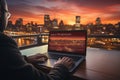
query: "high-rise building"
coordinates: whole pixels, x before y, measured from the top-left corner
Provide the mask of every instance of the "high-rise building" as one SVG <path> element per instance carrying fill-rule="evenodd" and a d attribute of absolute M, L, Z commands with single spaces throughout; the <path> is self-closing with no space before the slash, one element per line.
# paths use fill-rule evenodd
<path fill-rule="evenodd" d="M 48 26 L 50 23 L 50 17 L 47 13 L 45 16 L 44 14 L 44 26 L 47 27 L 48 27 Z"/>
<path fill-rule="evenodd" d="M 15 23 L 15 27 L 17 28 L 17 31 L 20 31 L 20 29 L 23 25 L 23 19 L 22 18 L 18 18 Z"/>
<path fill-rule="evenodd" d="M 9 19 L 8 24 L 6 29 L 8 30 L 12 30 L 13 29 L 13 25 L 12 20 L 11 22 Z"/>
<path fill-rule="evenodd" d="M 96 25 L 100 25 L 101 23 L 101 19 L 102 18 L 98 17 L 96 19 Z"/>
<path fill-rule="evenodd" d="M 59 23 L 59 28 L 62 30 L 64 30 L 65 26 L 64 27 L 64 23 L 62 19 Z"/>
<path fill-rule="evenodd" d="M 15 23 L 15 25 L 19 26 L 23 25 L 23 19 L 22 18 L 18 18 Z"/>
<path fill-rule="evenodd" d="M 74 21 L 76 21 L 75 26 L 75 30 L 81 30 L 82 29 L 80 25 L 80 16 L 76 16 L 76 20 Z"/>
<path fill-rule="evenodd" d="M 63 27 L 64 25 L 64 23 L 62 19 L 59 23 L 59 27 Z"/>
<path fill-rule="evenodd" d="M 80 23 L 80 16 L 76 16 L 76 23 Z"/>
<path fill-rule="evenodd" d="M 53 29 L 58 29 L 59 28 L 58 25 L 58 20 L 57 19 L 53 19 L 52 23 Z"/>

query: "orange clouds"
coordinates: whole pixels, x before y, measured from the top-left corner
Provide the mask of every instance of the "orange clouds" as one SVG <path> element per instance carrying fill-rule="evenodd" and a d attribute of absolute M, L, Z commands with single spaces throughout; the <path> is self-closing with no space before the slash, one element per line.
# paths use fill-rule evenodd
<path fill-rule="evenodd" d="M 63 20 L 64 23 L 67 24 L 71 24 L 71 25 L 75 24 L 75 16 L 81 16 L 81 24 L 94 23 L 97 17 L 100 17 L 102 21 L 103 25 L 105 23 L 112 23 L 114 24 L 120 21 L 120 1 L 116 0 L 114 0 L 114 2 L 111 0 L 107 1 L 107 0 L 102 1 L 94 0 L 87 1 L 85 0 L 67 0 L 69 1 L 62 0 L 38 0 L 35 2 L 32 1 L 34 0 L 29 0 L 29 1 L 23 2 L 19 0 L 19 2 L 18 4 L 15 0 L 11 0 L 11 2 L 7 1 L 10 3 L 9 8 L 9 9 L 12 14 L 11 20 L 15 23 L 15 20 L 19 18 L 23 18 L 24 24 L 25 24 L 32 21 L 39 24 L 44 24 L 44 15 L 49 13 L 51 20 L 57 17 L 58 21 Z M 47 3 L 45 2 L 47 1 Z"/>

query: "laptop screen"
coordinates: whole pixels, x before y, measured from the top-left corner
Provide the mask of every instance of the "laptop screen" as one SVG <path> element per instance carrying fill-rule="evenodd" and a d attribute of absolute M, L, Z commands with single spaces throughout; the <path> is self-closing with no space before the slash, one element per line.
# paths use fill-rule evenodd
<path fill-rule="evenodd" d="M 87 34 L 85 30 L 79 30 L 75 31 L 51 31 L 49 34 L 48 50 L 49 51 L 61 52 L 72 53 L 77 54 L 86 55 L 86 36 Z"/>

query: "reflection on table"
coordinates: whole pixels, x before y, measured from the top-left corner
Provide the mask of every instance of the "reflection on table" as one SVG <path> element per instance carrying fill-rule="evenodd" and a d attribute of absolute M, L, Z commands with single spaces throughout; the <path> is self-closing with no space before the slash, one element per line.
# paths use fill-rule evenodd
<path fill-rule="evenodd" d="M 91 80 L 119 80 L 120 78 L 120 61 L 119 63 L 120 59 L 119 61 L 120 57 L 120 51 L 114 50 L 108 50 L 96 48 L 87 48 L 86 62 L 85 60 L 76 70 L 73 74 L 75 76 L 86 79 Z M 36 54 L 37 53 L 43 53 L 43 54 L 47 52 L 47 47 L 49 46 L 45 45 L 43 46 L 39 46 L 35 47 L 22 50 L 21 51 L 23 55 L 27 55 L 27 56 Z"/>

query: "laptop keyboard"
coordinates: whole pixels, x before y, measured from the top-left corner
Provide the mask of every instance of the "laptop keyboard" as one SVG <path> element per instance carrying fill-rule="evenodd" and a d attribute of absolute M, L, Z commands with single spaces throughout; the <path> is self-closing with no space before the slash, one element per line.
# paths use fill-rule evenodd
<path fill-rule="evenodd" d="M 54 59 L 58 59 L 64 57 L 69 57 L 73 59 L 75 61 L 77 61 L 81 58 L 83 57 L 77 56 L 65 55 L 52 54 L 49 54 L 48 57 Z"/>

